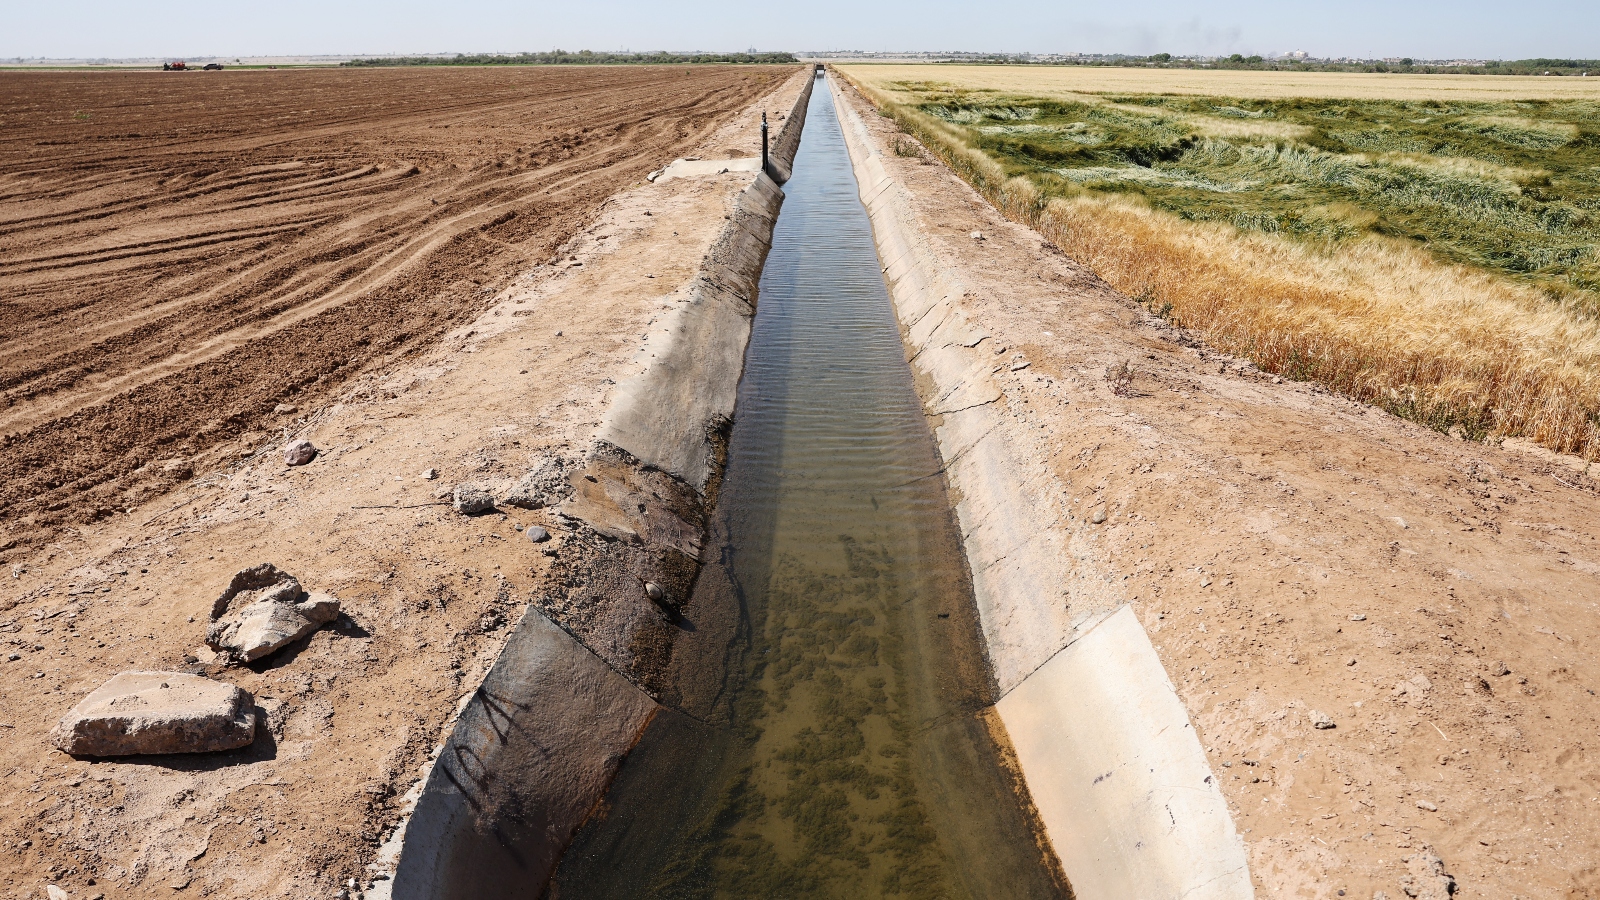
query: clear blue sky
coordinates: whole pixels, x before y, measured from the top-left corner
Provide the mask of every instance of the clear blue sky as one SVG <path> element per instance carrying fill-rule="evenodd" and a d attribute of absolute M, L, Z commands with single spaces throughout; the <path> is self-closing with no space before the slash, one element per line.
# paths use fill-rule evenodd
<path fill-rule="evenodd" d="M 952 0 L 817 0 L 811 3 L 609 0 L 511 2 L 507 0 L 252 0 L 9 0 L 0 22 L 0 57 L 97 57 L 505 51 L 562 49 L 707 50 L 761 49 L 968 50 L 1008 52 L 1261 53 L 1303 49 L 1316 56 L 1522 58 L 1536 56 L 1600 58 L 1600 3 L 1589 0 L 1353 0 L 1319 3 L 1267 0 L 1088 2 L 1084 0 L 1015 0 L 959 3 Z"/>

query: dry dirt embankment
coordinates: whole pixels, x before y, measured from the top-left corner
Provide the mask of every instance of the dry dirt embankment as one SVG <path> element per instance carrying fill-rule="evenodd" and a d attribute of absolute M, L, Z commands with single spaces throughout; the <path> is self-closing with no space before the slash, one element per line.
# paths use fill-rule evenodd
<path fill-rule="evenodd" d="M 0 681 L 0 882 L 10 894 L 31 895 L 56 882 L 76 897 L 170 897 L 176 889 L 224 896 L 332 896 L 349 877 L 366 878 L 365 864 L 402 813 L 401 798 L 423 775 L 465 693 L 479 685 L 541 580 L 574 555 L 573 524 L 545 508 L 466 518 L 439 504 L 441 493 L 461 481 L 485 484 L 500 496 L 542 460 L 568 471 L 581 464 L 620 385 L 647 366 L 649 339 L 683 302 L 754 174 L 747 171 L 642 183 L 602 204 L 586 228 L 556 249 L 554 262 L 528 269 L 412 361 L 354 380 L 328 404 L 305 407 L 291 436 L 312 439 L 324 452 L 310 465 L 286 470 L 275 451 L 209 471 L 176 492 L 12 558 L 0 627 L 0 663 L 11 676 Z M 89 762 L 52 751 L 45 733 L 73 704 L 115 672 L 132 668 L 195 670 L 250 690 L 267 715 L 254 746 L 226 754 Z M 275 562 L 308 588 L 338 595 L 345 615 L 333 625 L 251 667 L 224 668 L 201 651 L 210 606 L 235 571 L 263 561 Z M 759 153 L 759 109 L 788 110 L 805 76 L 795 76 L 757 104 L 722 118 L 692 153 L 708 157 Z M 672 160 L 645 149 L 626 163 L 640 175 Z M 528 541 L 516 526 L 545 526 L 555 537 L 542 545 Z"/>
<path fill-rule="evenodd" d="M 923 343 L 933 325 L 903 322 L 912 354 L 959 351 L 983 359 L 991 394 L 924 396 L 952 474 L 979 442 L 1002 441 L 1017 467 L 1000 475 L 1037 500 L 1024 522 L 978 519 L 958 477 L 952 483 L 969 549 L 1011 534 L 1017 553 L 1040 554 L 1055 579 L 1007 588 L 1052 607 L 1062 634 L 1123 602 L 1132 605 L 1184 705 L 1246 847 L 1254 888 L 1263 897 L 1446 897 L 1449 881 L 1476 896 L 1585 897 L 1600 891 L 1600 787 L 1590 755 L 1600 724 L 1600 667 L 1595 661 L 1600 494 L 1580 461 L 1456 441 L 1309 386 L 1263 375 L 1153 318 L 1026 229 L 1008 222 L 944 167 L 892 151 L 907 139 L 847 88 L 887 176 L 904 189 L 918 247 L 956 290 L 945 299 L 974 329 L 938 347 Z M 1009 553 L 988 570 L 973 562 L 978 581 L 1008 578 Z M 960 417 L 981 411 L 992 425 L 967 436 Z M 885 258 L 892 289 L 906 275 Z M 1132 378 L 1107 377 L 1126 363 Z"/>
<path fill-rule="evenodd" d="M 35 546 L 57 528 L 104 520 L 222 463 L 259 450 L 302 417 L 283 406 L 313 407 L 336 395 L 347 379 L 411 357 L 478 313 L 514 278 L 541 261 L 589 220 L 596 205 L 658 165 L 701 144 L 718 124 L 787 77 L 781 67 L 648 67 L 250 71 L 214 73 L 8 73 L 0 83 L 0 331 L 0 562 L 12 546 Z"/>

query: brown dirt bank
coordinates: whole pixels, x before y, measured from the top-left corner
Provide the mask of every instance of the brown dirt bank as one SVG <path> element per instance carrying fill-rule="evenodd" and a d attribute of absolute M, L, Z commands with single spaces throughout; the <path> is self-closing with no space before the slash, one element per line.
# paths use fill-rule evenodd
<path fill-rule="evenodd" d="M 984 332 L 1004 413 L 996 432 L 1033 466 L 1019 477 L 1056 501 L 1038 509 L 1033 529 L 1061 529 L 1070 576 L 1036 587 L 1072 609 L 1129 602 L 1144 625 L 1198 733 L 1245 842 L 1258 897 L 1447 898 L 1447 872 L 1460 896 L 1562 900 L 1600 897 L 1600 781 L 1592 756 L 1600 739 L 1600 622 L 1595 616 L 1600 570 L 1600 489 L 1583 462 L 1534 449 L 1486 446 L 1449 438 L 1314 387 L 1265 375 L 1151 316 L 1029 230 L 1009 222 L 943 166 L 892 150 L 906 139 L 847 86 L 890 175 L 909 190 L 918 230 L 963 289 L 958 307 Z"/>
<path fill-rule="evenodd" d="M 279 404 L 313 407 L 352 375 L 414 352 L 480 310 L 517 273 L 544 259 L 592 216 L 599 201 L 707 138 L 716 124 L 778 84 L 791 68 L 709 67 L 338 70 L 201 73 L 0 73 L 0 386 L 0 558 L 40 541 L 63 524 L 95 521 L 137 504 L 226 459 L 252 455 L 298 414 L 273 412 Z"/>

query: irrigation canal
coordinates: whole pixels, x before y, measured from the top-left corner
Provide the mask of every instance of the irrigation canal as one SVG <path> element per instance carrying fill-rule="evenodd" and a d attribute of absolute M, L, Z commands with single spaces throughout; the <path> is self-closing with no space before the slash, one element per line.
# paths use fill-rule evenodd
<path fill-rule="evenodd" d="M 921 411 L 830 92 L 816 89 L 765 269 L 710 544 L 685 627 L 723 635 L 711 663 L 683 673 L 687 683 L 679 709 L 658 714 L 622 767 L 606 800 L 565 854 L 550 893 L 561 900 L 637 897 L 1033 898 L 1063 895 L 986 721 L 993 694 L 962 551 L 934 444 Z M 711 627 L 704 611 L 726 609 L 724 628 Z"/>

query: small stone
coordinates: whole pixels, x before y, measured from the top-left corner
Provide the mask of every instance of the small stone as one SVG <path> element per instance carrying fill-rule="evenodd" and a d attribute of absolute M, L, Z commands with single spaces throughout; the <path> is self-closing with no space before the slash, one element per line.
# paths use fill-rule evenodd
<path fill-rule="evenodd" d="M 46 893 L 48 900 L 70 900 L 70 896 L 67 891 L 54 884 L 46 885 Z"/>
<path fill-rule="evenodd" d="M 16 653 L 10 653 L 7 658 L 8 661 L 17 661 L 21 659 L 20 655 Z"/>
<path fill-rule="evenodd" d="M 456 488 L 453 495 L 452 505 L 456 511 L 465 515 L 478 515 L 493 511 L 495 506 L 493 497 L 490 493 L 477 485 L 469 483 L 463 483 Z"/>
<path fill-rule="evenodd" d="M 421 473 L 421 477 L 425 480 L 435 480 L 438 476 L 437 470 L 432 468 L 428 468 Z"/>
<path fill-rule="evenodd" d="M 1512 673 L 1503 661 L 1497 661 L 1490 666 L 1490 673 L 1495 676 L 1504 676 Z"/>
<path fill-rule="evenodd" d="M 55 726 L 50 735 L 54 746 L 69 754 L 96 757 L 221 751 L 240 748 L 253 742 L 256 726 L 256 710 L 250 694 L 237 687 L 199 676 L 175 672 L 132 672 L 119 673 L 87 696 Z"/>
<path fill-rule="evenodd" d="M 292 414 L 297 412 L 297 408 L 294 404 L 280 403 L 274 407 L 274 413 L 280 415 L 285 415 Z"/>
<path fill-rule="evenodd" d="M 1355 614 L 1350 617 L 1350 620 L 1354 622 L 1360 622 L 1366 620 L 1366 616 L 1363 614 Z"/>
<path fill-rule="evenodd" d="M 284 452 L 284 463 L 289 466 L 297 466 L 309 463 L 316 457 L 318 451 L 310 441 L 305 439 L 297 439 L 286 446 Z"/>
<path fill-rule="evenodd" d="M 665 599 L 666 594 L 664 589 L 660 584 L 653 582 L 648 582 L 645 586 L 645 590 L 648 597 L 653 601 L 660 603 Z"/>
<path fill-rule="evenodd" d="M 984 234 L 980 231 L 973 231 L 970 235 L 971 239 L 980 241 L 985 239 Z"/>
<path fill-rule="evenodd" d="M 1416 804 L 1417 808 L 1423 810 L 1431 812 L 1437 812 L 1438 808 L 1436 804 L 1426 800 L 1419 800 Z"/>
<path fill-rule="evenodd" d="M 1334 729 L 1336 726 L 1335 722 L 1329 717 L 1321 712 L 1313 710 L 1310 714 L 1311 721 L 1315 729 L 1323 730 Z"/>
<path fill-rule="evenodd" d="M 542 543 L 547 541 L 551 538 L 549 532 L 543 526 L 529 526 L 526 530 L 526 535 L 529 541 L 535 543 Z"/>
<path fill-rule="evenodd" d="M 1100 508 L 1095 510 L 1090 519 L 1091 523 L 1096 524 L 1101 524 L 1105 522 L 1107 518 L 1107 514 L 1104 508 Z"/>

